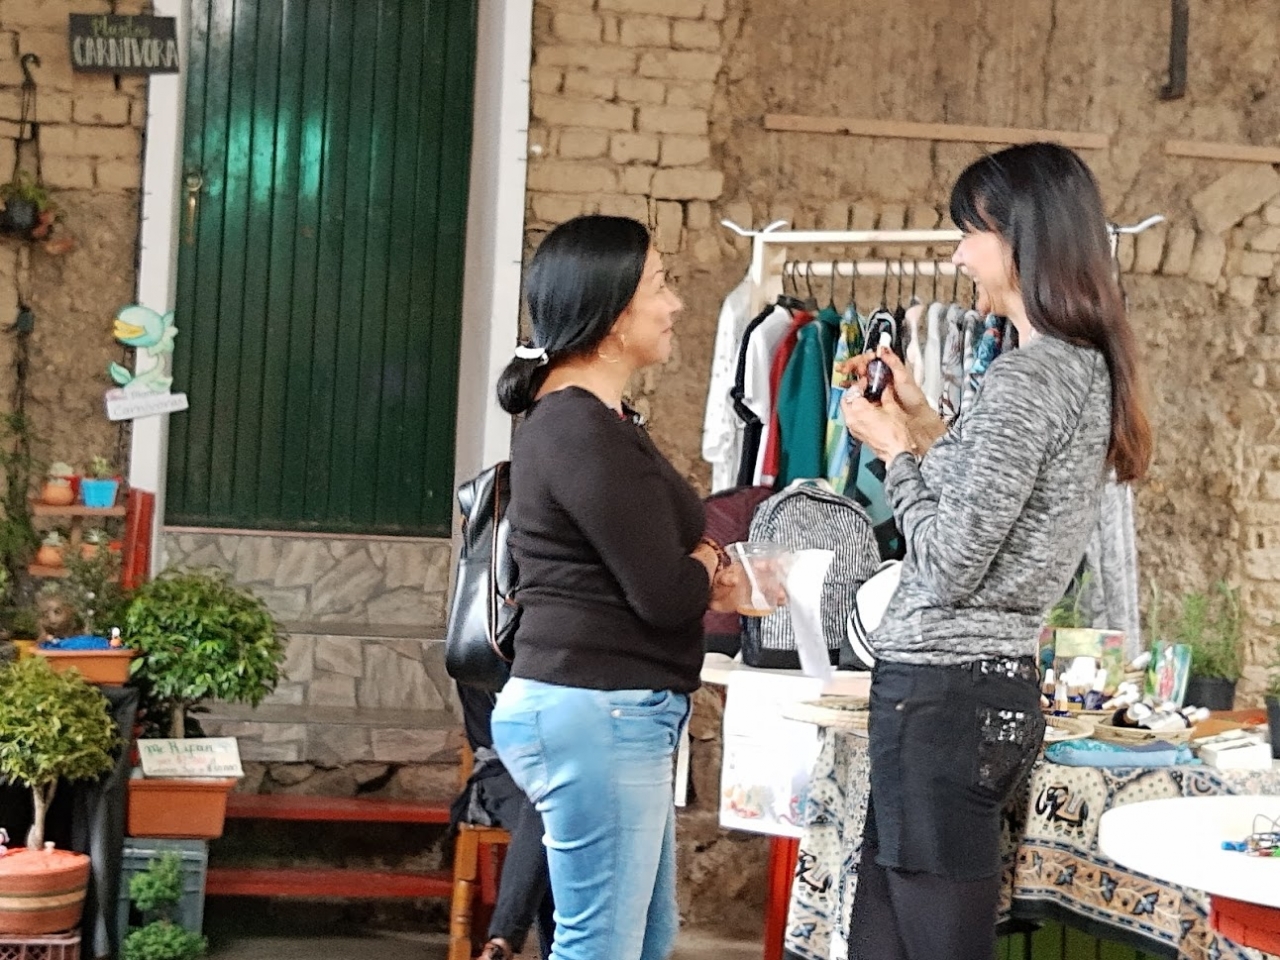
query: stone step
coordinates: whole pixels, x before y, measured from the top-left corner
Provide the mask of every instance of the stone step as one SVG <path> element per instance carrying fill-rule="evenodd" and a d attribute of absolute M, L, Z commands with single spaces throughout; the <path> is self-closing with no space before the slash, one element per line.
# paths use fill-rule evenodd
<path fill-rule="evenodd" d="M 406 710 L 263 703 L 260 707 L 214 703 L 207 714 L 198 715 L 202 727 L 207 736 L 229 736 L 238 738 L 241 757 L 246 762 L 281 763 L 311 763 L 328 766 L 362 762 L 398 764 L 456 765 L 463 740 L 462 725 L 451 710 Z"/>

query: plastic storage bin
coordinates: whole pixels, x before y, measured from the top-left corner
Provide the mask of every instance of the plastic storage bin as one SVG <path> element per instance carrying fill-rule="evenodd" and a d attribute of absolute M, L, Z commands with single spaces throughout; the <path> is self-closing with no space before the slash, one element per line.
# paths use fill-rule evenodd
<path fill-rule="evenodd" d="M 208 854 L 207 841 L 179 839 L 137 838 L 125 837 L 124 842 L 117 919 L 118 936 L 121 943 L 129 931 L 132 905 L 129 899 L 129 885 L 133 877 L 147 870 L 151 863 L 167 853 L 178 853 L 182 862 L 183 895 L 172 916 L 174 922 L 194 933 L 202 933 Z M 142 918 L 134 914 L 134 926 L 140 925 Z"/>

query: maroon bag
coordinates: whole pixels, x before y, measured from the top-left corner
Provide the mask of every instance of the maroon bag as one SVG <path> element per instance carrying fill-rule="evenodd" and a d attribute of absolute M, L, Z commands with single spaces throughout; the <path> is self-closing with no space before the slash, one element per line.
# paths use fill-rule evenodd
<path fill-rule="evenodd" d="M 773 488 L 762 486 L 744 486 L 729 489 L 713 494 L 705 499 L 706 523 L 703 535 L 726 547 L 731 543 L 748 540 L 751 521 L 756 507 L 774 493 Z M 706 651 L 734 656 L 738 653 L 741 641 L 742 619 L 736 612 L 723 613 L 708 611 L 703 618 Z"/>

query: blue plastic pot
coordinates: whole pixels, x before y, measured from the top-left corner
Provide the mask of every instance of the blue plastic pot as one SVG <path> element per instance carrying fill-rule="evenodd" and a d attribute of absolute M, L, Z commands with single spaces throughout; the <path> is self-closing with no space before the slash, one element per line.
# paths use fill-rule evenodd
<path fill-rule="evenodd" d="M 85 507 L 101 509 L 114 507 L 119 485 L 119 481 L 115 479 L 96 479 L 82 478 L 80 484 L 80 491 L 82 501 Z"/>

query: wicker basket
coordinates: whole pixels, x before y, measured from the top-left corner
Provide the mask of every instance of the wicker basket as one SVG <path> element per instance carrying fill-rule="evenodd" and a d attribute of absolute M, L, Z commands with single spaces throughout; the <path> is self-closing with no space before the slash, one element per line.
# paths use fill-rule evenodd
<path fill-rule="evenodd" d="M 1069 717 L 1052 715 L 1046 716 L 1046 727 L 1044 739 L 1045 744 L 1049 744 L 1074 740 L 1086 739 L 1093 735 L 1094 723 L 1087 719 L 1077 717 L 1073 714 Z"/>
<path fill-rule="evenodd" d="M 1171 731 L 1153 731 L 1142 728 L 1117 727 L 1107 723 L 1101 723 L 1095 726 L 1093 736 L 1096 739 L 1123 745 L 1139 746 L 1161 741 L 1174 744 L 1190 743 L 1194 731 L 1189 727 Z"/>
<path fill-rule="evenodd" d="M 824 696 L 818 700 L 802 701 L 783 705 L 782 714 L 789 719 L 842 730 L 865 734 L 868 728 L 868 698 L 849 696 Z"/>
<path fill-rule="evenodd" d="M 0 960 L 79 960 L 80 952 L 80 935 L 76 933 L 65 933 L 23 938 L 6 935 L 0 937 Z"/>

